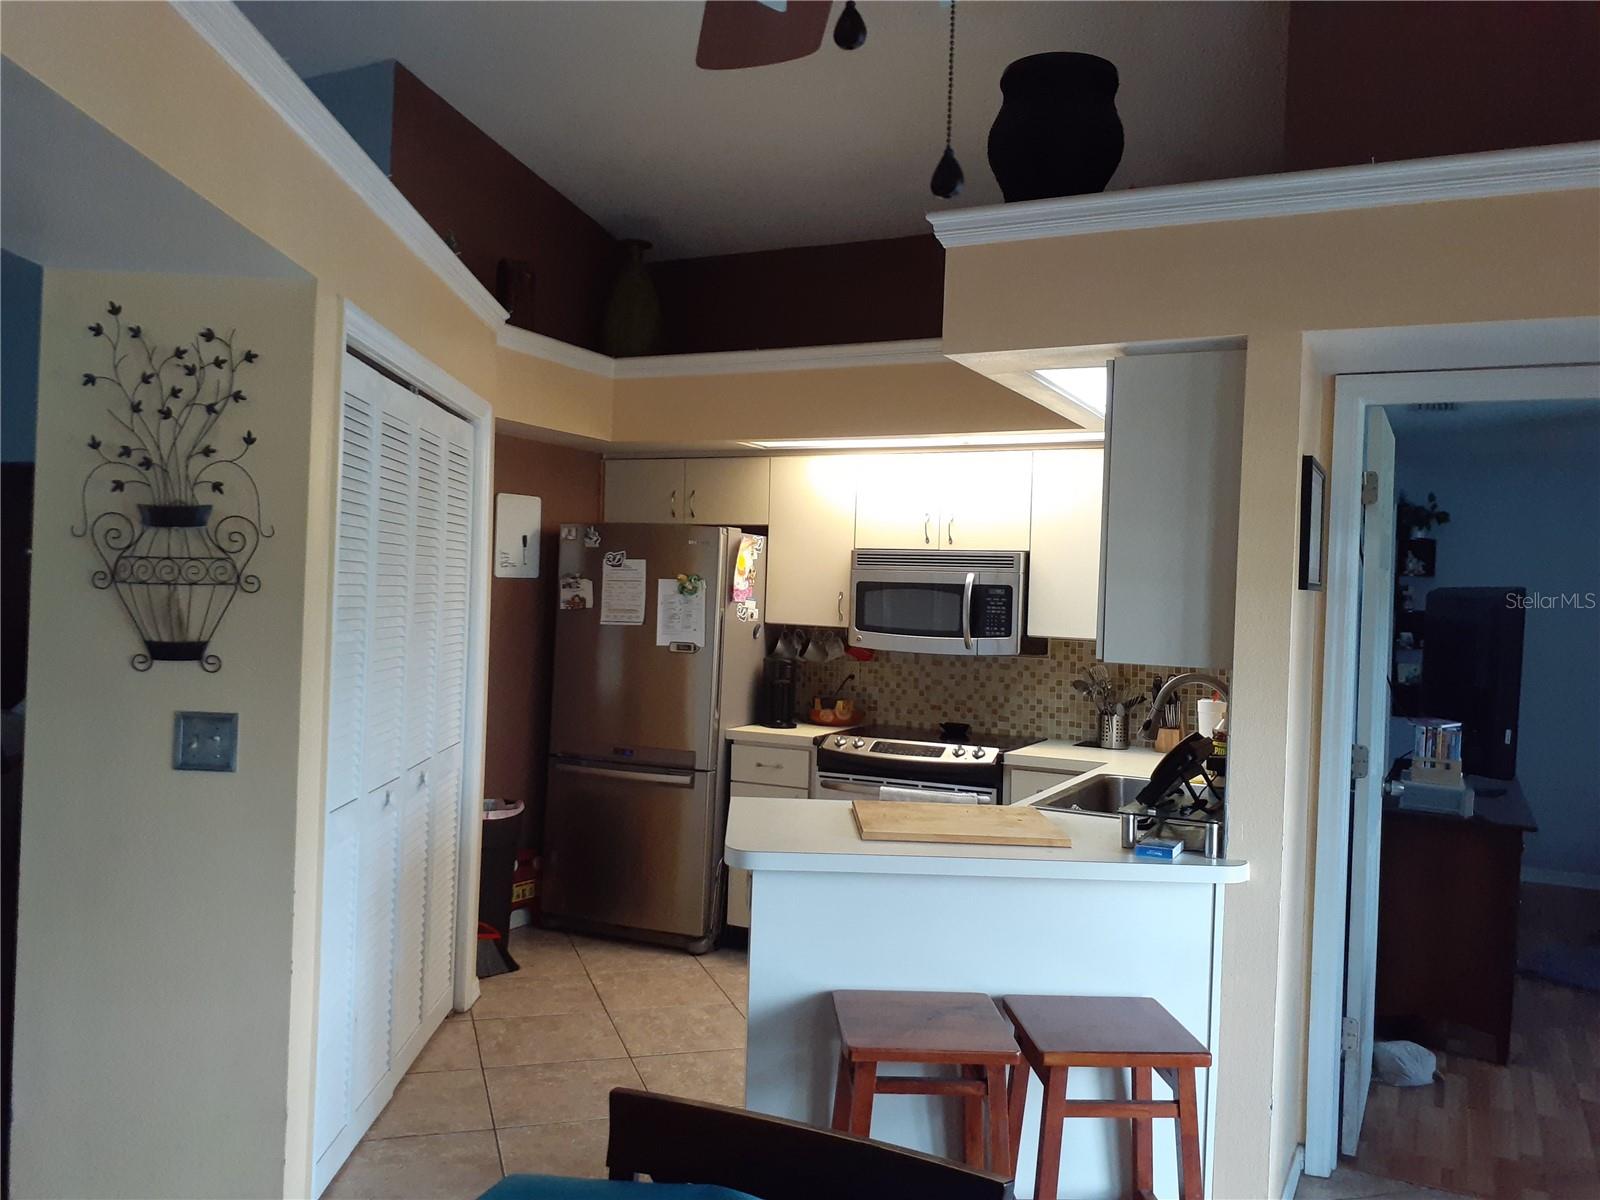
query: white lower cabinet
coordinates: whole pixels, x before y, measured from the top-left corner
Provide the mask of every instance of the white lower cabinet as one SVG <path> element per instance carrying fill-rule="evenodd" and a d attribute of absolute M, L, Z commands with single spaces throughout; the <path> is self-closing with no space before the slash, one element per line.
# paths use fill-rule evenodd
<path fill-rule="evenodd" d="M 800 737 L 794 747 L 735 743 L 731 746 L 729 796 L 790 799 L 804 799 L 809 797 L 816 752 Z M 748 871 L 730 868 L 728 872 L 727 924 L 747 929 L 750 921 L 750 875 Z"/>

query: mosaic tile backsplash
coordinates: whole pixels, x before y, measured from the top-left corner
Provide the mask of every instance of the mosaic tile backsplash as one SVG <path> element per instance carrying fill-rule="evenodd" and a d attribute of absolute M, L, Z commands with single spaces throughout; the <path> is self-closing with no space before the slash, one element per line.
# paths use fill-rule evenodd
<path fill-rule="evenodd" d="M 800 661 L 798 690 L 802 706 L 808 707 L 812 696 L 833 693 L 847 676 L 855 676 L 840 693 L 854 697 L 868 723 L 936 728 L 940 721 L 968 722 L 975 731 L 1075 741 L 1098 738 L 1098 716 L 1092 704 L 1070 687 L 1070 680 L 1095 660 L 1093 640 L 1050 640 L 1048 656 L 993 658 L 878 652 L 873 661 L 861 662 L 848 658 L 818 663 Z M 1149 694 L 1152 678 L 1197 669 L 1188 667 L 1104 664 L 1121 695 Z M 1203 686 L 1182 689 L 1186 728 L 1195 728 L 1197 701 L 1210 695 Z M 1228 672 L 1205 669 L 1227 681 Z M 1146 709 L 1140 708 L 1135 719 L 1142 723 Z"/>

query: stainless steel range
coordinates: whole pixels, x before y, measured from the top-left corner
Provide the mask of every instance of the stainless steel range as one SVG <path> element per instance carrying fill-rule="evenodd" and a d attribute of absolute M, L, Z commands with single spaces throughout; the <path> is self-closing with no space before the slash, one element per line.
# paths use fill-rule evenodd
<path fill-rule="evenodd" d="M 819 797 L 941 801 L 992 804 L 1001 802 L 1004 753 L 1041 740 L 1033 737 L 972 734 L 968 726 L 949 723 L 934 731 L 896 727 L 868 727 L 816 737 Z"/>

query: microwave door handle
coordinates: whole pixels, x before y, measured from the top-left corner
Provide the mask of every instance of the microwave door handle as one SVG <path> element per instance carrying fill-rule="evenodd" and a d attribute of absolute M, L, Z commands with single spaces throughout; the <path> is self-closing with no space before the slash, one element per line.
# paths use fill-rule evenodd
<path fill-rule="evenodd" d="M 965 577 L 963 593 L 962 618 L 962 635 L 965 648 L 969 650 L 973 649 L 973 640 L 971 630 L 971 609 L 975 579 L 975 573 L 969 571 Z"/>

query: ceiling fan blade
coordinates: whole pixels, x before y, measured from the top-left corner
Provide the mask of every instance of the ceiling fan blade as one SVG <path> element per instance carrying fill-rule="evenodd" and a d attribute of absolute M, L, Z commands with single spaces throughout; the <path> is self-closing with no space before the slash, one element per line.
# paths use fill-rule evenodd
<path fill-rule="evenodd" d="M 725 70 L 769 65 L 802 58 L 819 50 L 826 30 L 831 0 L 788 0 L 781 9 L 760 0 L 706 0 L 696 57 L 696 65 L 706 70 Z"/>

